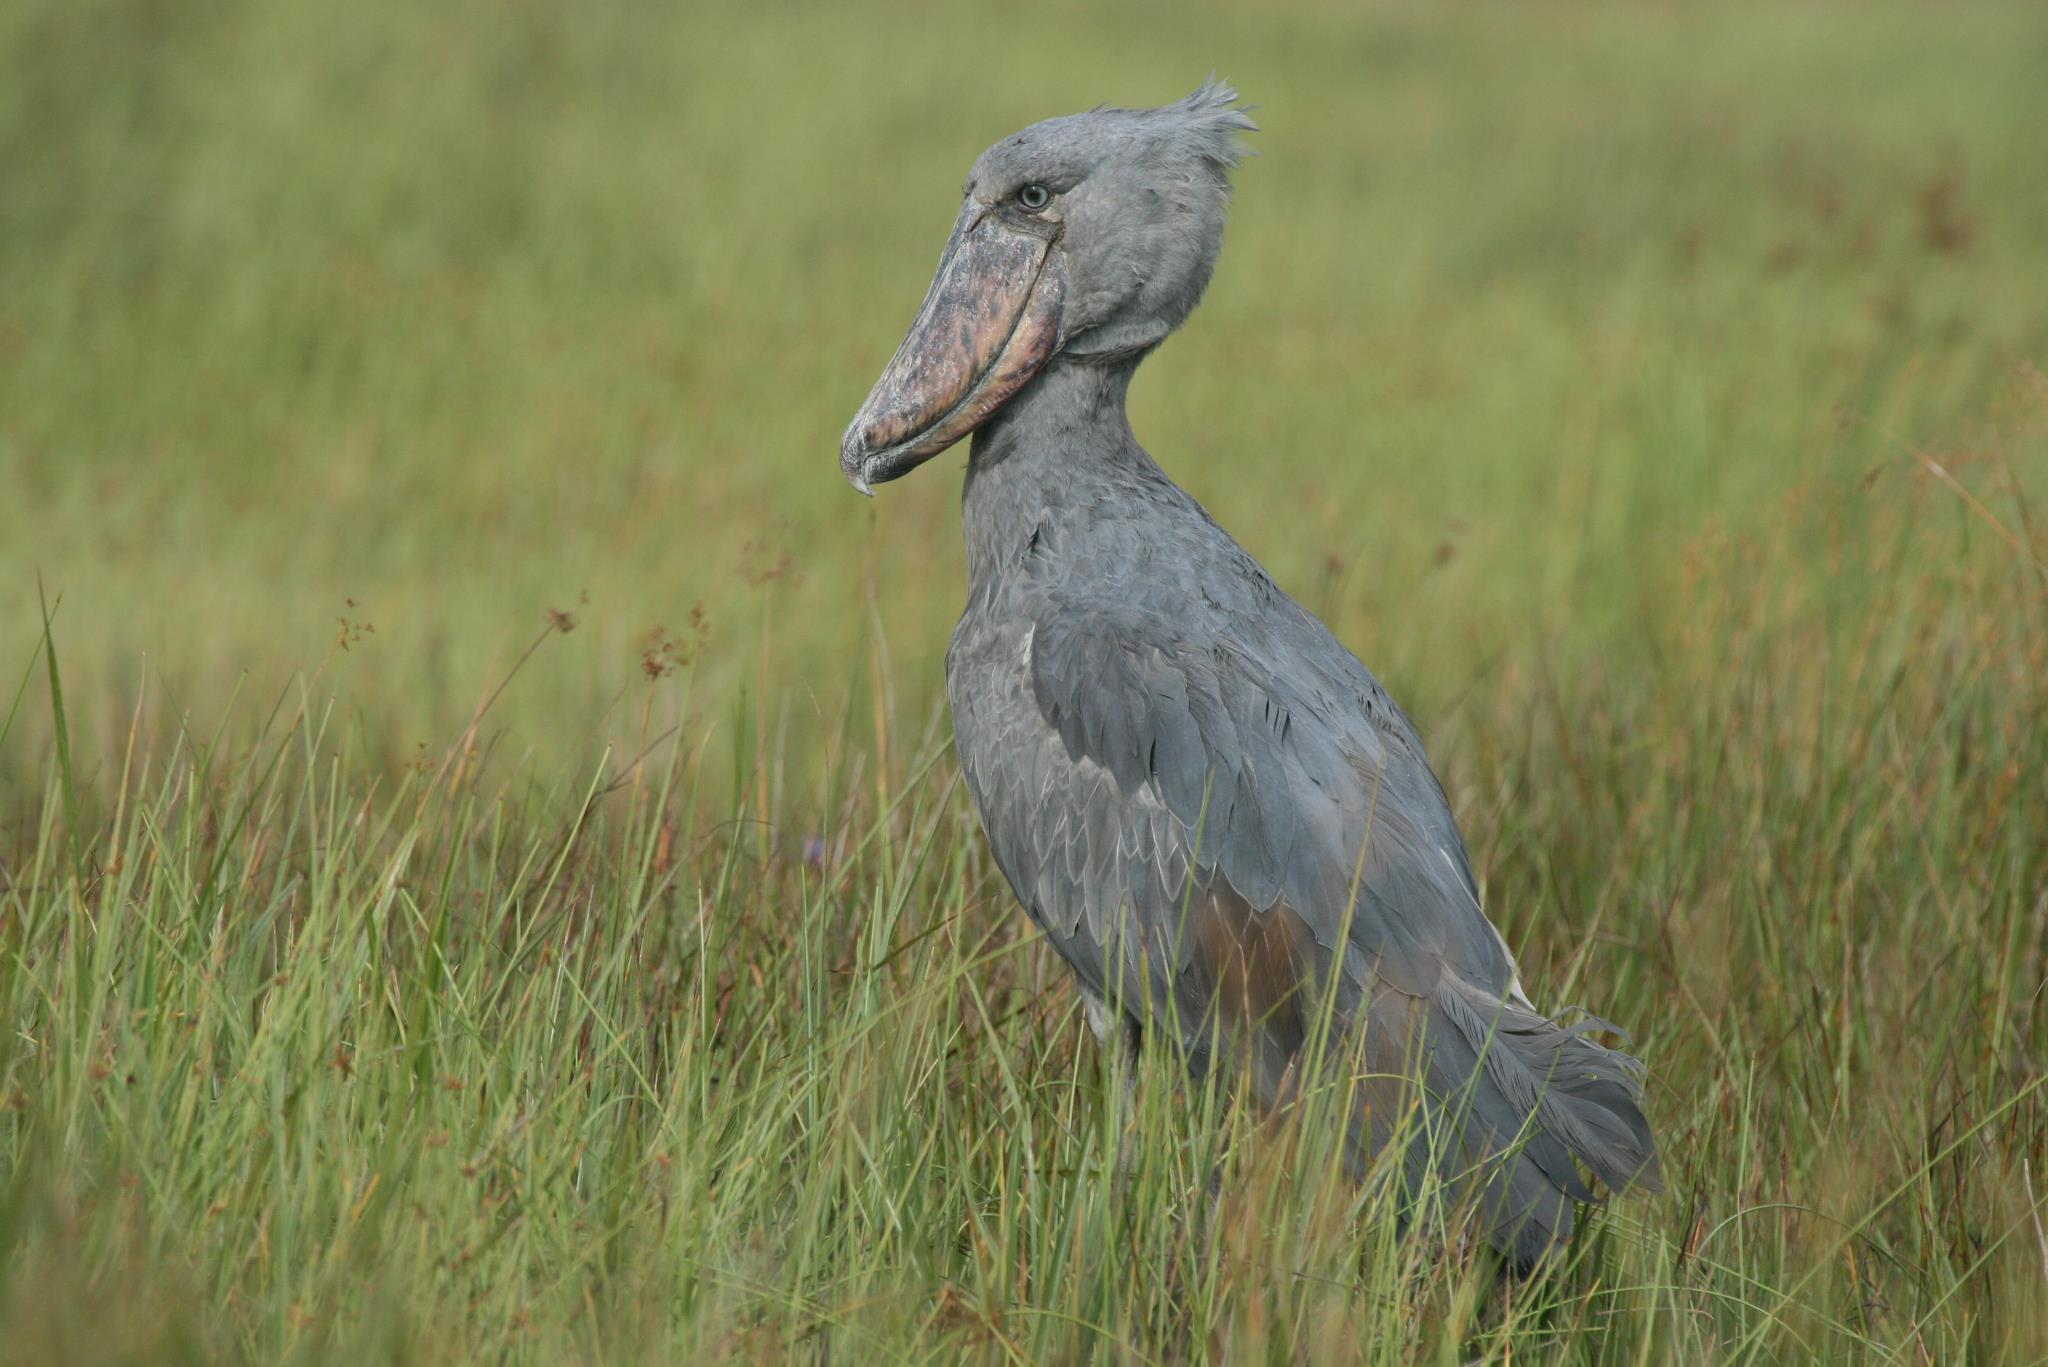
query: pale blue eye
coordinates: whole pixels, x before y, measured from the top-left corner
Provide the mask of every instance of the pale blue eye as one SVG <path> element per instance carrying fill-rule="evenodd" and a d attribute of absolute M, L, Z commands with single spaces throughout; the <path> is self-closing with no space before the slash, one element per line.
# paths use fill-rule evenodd
<path fill-rule="evenodd" d="M 1021 187 L 1017 193 L 1017 200 L 1022 207 L 1029 211 L 1035 212 L 1043 209 L 1049 202 L 1051 197 L 1050 192 L 1044 184 L 1032 183 Z"/>

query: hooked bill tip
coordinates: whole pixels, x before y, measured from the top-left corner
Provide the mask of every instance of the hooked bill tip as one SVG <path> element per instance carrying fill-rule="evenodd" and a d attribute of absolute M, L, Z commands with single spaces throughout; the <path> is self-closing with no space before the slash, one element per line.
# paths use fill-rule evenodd
<path fill-rule="evenodd" d="M 860 494 L 873 498 L 871 474 L 874 458 L 871 445 L 865 440 L 863 415 L 856 417 L 843 438 L 840 453 L 840 464 L 843 475 Z"/>

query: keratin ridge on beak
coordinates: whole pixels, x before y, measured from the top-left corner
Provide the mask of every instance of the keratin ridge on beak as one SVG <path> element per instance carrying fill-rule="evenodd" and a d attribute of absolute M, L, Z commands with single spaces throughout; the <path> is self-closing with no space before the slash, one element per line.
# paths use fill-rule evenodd
<path fill-rule="evenodd" d="M 871 485 L 899 477 L 969 434 L 1010 399 L 1041 368 L 1057 346 L 1065 274 L 1056 252 L 1057 224 L 1046 224 L 1044 233 L 1003 222 L 971 200 L 964 207 L 923 304 L 906 337 L 845 434 L 841 450 L 841 470 L 861 493 L 872 493 Z"/>

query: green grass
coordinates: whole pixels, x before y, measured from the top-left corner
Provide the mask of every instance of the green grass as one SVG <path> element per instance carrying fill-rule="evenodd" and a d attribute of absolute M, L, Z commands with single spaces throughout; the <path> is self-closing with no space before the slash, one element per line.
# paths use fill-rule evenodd
<path fill-rule="evenodd" d="M 270 3 L 28 2 L 0 10 L 0 1087 L 0 1356 L 11 1362 L 770 1359 L 2048 1361 L 2048 175 L 2048 14 L 2015 5 L 1007 8 Z M 962 596 L 955 455 L 864 504 L 835 472 L 836 436 L 915 309 L 966 164 L 987 141 L 1048 112 L 1176 97 L 1215 66 L 1263 108 L 1212 297 L 1138 381 L 1133 420 L 1155 454 L 1384 677 L 1421 724 L 1532 992 L 1632 1027 L 1672 1190 L 1599 1215 L 1553 1276 L 1497 1295 L 1482 1266 L 1333 1182 L 1318 1129 L 1275 1130 L 1148 1055 L 1131 1105 L 983 849 L 948 752 L 939 658 Z"/>

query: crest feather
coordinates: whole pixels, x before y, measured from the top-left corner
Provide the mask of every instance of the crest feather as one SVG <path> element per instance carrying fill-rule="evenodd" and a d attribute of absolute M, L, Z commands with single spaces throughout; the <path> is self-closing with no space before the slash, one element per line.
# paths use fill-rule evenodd
<path fill-rule="evenodd" d="M 1179 101 L 1152 111 L 1156 115 L 1168 117 L 1177 122 L 1197 153 L 1219 169 L 1233 169 L 1251 151 L 1242 144 L 1240 134 L 1258 131 L 1258 126 L 1248 115 L 1251 107 L 1237 108 L 1238 93 L 1232 84 L 1212 73 L 1196 90 Z"/>

